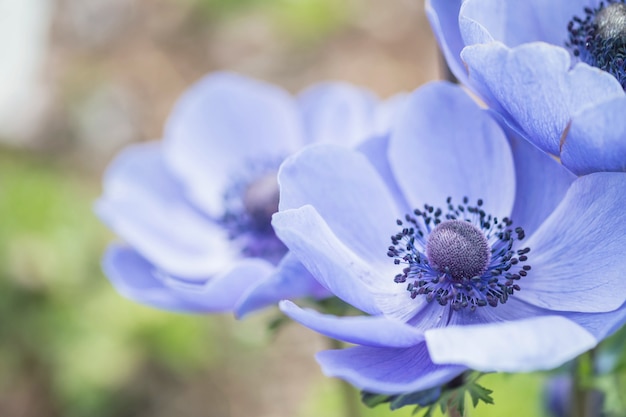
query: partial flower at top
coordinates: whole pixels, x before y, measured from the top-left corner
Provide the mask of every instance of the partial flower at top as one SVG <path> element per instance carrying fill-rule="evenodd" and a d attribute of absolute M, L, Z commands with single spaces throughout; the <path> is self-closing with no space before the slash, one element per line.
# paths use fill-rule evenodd
<path fill-rule="evenodd" d="M 96 204 L 97 213 L 126 243 L 111 245 L 103 260 L 105 273 L 120 292 L 131 299 L 159 308 L 190 312 L 214 312 L 235 310 L 241 315 L 283 299 L 306 296 L 325 297 L 329 294 L 313 279 L 276 236 L 270 223 L 272 214 L 277 210 L 279 197 L 276 173 L 283 159 L 310 142 L 332 142 L 352 146 L 371 136 L 385 135 L 396 107 L 402 106 L 402 96 L 381 105 L 372 93 L 343 83 L 326 83 L 313 86 L 294 98 L 280 88 L 230 73 L 215 73 L 207 76 L 189 89 L 178 102 L 168 120 L 163 141 L 129 146 L 115 159 L 105 174 L 103 195 Z"/>
<path fill-rule="evenodd" d="M 527 1 L 505 0 L 427 0 L 428 15 L 437 38 L 453 72 L 464 83 L 471 87 L 510 127 L 545 151 L 560 157 L 563 164 L 578 175 L 599 171 L 626 171 L 626 96 L 624 92 L 626 85 L 626 5 L 623 0 L 537 0 Z"/>
<path fill-rule="evenodd" d="M 357 150 L 331 145 L 314 145 L 287 159 L 279 171 L 280 211 L 272 217 L 276 233 L 325 288 L 368 315 L 339 318 L 303 309 L 288 301 L 280 303 L 284 312 L 296 321 L 324 334 L 359 346 L 322 352 L 317 357 L 326 375 L 344 378 L 362 390 L 386 394 L 399 394 L 437 387 L 470 368 L 482 371 L 527 371 L 556 367 L 588 349 L 621 325 L 625 317 L 626 225 L 626 173 L 597 173 L 578 179 L 549 156 L 522 140 L 507 137 L 486 110 L 480 109 L 460 87 L 438 82 L 424 87 L 411 95 L 389 138 L 368 140 Z"/>

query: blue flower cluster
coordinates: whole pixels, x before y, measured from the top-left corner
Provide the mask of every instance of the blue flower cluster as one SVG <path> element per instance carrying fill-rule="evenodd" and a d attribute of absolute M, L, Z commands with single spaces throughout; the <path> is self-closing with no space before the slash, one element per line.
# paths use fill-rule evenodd
<path fill-rule="evenodd" d="M 118 156 L 105 175 L 103 194 L 96 206 L 97 213 L 125 242 L 113 244 L 104 257 L 104 271 L 119 291 L 130 298 L 163 309 L 191 312 L 233 312 L 240 316 L 278 302 L 286 316 L 320 333 L 357 346 L 321 352 L 316 357 L 327 375 L 343 378 L 362 390 L 393 395 L 438 387 L 468 370 L 517 372 L 554 368 L 588 350 L 622 326 L 626 319 L 626 108 L 625 85 L 626 5 L 623 1 L 563 0 L 544 1 L 482 0 L 428 0 L 426 11 L 452 73 L 488 107 L 482 107 L 460 86 L 438 81 L 383 102 L 363 89 L 339 83 L 319 84 L 294 97 L 276 87 L 228 73 L 209 75 L 186 92 L 172 112 L 161 142 L 131 146 Z M 298 307 L 293 301 L 303 297 L 321 299 L 333 296 L 358 309 L 361 315 L 336 316 Z"/>

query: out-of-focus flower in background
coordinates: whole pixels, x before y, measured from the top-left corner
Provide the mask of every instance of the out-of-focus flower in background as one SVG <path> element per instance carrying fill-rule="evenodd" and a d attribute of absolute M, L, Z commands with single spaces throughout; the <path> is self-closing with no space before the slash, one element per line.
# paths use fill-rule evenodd
<path fill-rule="evenodd" d="M 623 90 L 626 78 L 624 32 L 623 20 L 626 15 L 626 5 L 622 1 L 568 0 L 522 2 L 491 0 L 429 0 L 427 4 L 428 15 L 437 38 L 456 77 L 471 88 L 514 130 L 545 151 L 560 157 L 563 164 L 578 175 L 599 171 L 626 171 L 626 120 L 623 116 L 626 110 L 626 96 Z"/>
<path fill-rule="evenodd" d="M 469 368 L 484 371 L 528 371 L 556 367 L 592 347 L 622 322 L 626 287 L 622 277 L 626 233 L 623 206 L 626 201 L 626 173 L 598 173 L 577 179 L 558 163 L 523 140 L 508 138 L 486 111 L 479 108 L 461 88 L 447 84 L 431 84 L 412 94 L 389 139 L 366 142 L 359 151 L 330 145 L 313 146 L 289 158 L 281 167 L 279 178 L 281 196 L 280 210 L 272 219 L 277 235 L 330 292 L 371 316 L 337 317 L 303 309 L 288 301 L 281 304 L 285 314 L 320 333 L 360 346 L 322 352 L 317 357 L 326 375 L 344 378 L 361 389 L 389 395 L 436 387 Z"/>
<path fill-rule="evenodd" d="M 104 269 L 116 288 L 127 297 L 159 308 L 191 312 L 218 312 L 232 310 L 238 303 L 237 314 L 242 315 L 282 299 L 307 296 L 326 297 L 328 292 L 314 280 L 277 238 L 271 225 L 271 215 L 278 210 L 279 191 L 276 176 L 279 165 L 283 159 L 307 144 L 314 142 L 330 142 L 353 146 L 365 139 L 386 134 L 394 115 L 403 104 L 403 96 L 381 103 L 371 92 L 343 83 L 323 83 L 309 88 L 295 98 L 278 87 L 230 73 L 216 73 L 207 76 L 189 89 L 178 102 L 168 120 L 162 142 L 133 145 L 122 152 L 109 167 L 104 180 L 104 191 L 96 206 L 97 213 L 126 243 L 111 245 L 104 259 Z"/>

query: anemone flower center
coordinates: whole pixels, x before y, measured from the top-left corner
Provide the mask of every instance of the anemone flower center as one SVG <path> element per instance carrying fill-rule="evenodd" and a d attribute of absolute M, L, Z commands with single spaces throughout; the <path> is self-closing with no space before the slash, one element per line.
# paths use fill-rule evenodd
<path fill-rule="evenodd" d="M 396 265 L 405 264 L 404 269 L 393 278 L 396 283 L 408 283 L 407 290 L 413 300 L 421 295 L 429 302 L 436 301 L 443 306 L 449 305 L 455 310 L 468 308 L 473 312 L 476 308 L 489 305 L 493 307 L 506 303 L 509 297 L 521 288 L 517 282 L 531 270 L 531 266 L 526 264 L 530 248 L 517 249 L 517 242 L 525 238 L 524 230 L 520 227 L 512 228 L 513 222 L 506 217 L 499 220 L 482 209 L 483 202 L 479 199 L 475 205 L 470 205 L 467 198 L 463 198 L 463 204 L 454 205 L 449 197 L 446 211 L 425 204 L 424 210 L 417 209 L 402 220 L 397 220 L 398 226 L 402 226 L 402 231 L 390 237 L 392 244 L 388 249 L 387 255 L 393 258 Z"/>
<path fill-rule="evenodd" d="M 618 79 L 622 86 L 626 90 L 626 5 L 623 0 L 610 0 L 600 2 L 596 8 L 584 7 L 584 17 L 574 16 L 568 24 L 569 39 L 565 43 L 571 52 L 583 62 L 609 72 Z"/>
<path fill-rule="evenodd" d="M 429 235 L 426 246 L 426 255 L 432 266 L 442 271 L 447 271 L 455 281 L 482 275 L 486 270 L 491 258 L 490 248 L 483 232 L 468 222 L 457 220 L 447 220 L 435 227 Z"/>
<path fill-rule="evenodd" d="M 264 175 L 249 184 L 244 191 L 242 198 L 244 209 L 256 230 L 266 230 L 271 228 L 271 216 L 278 211 L 279 197 L 279 188 L 275 172 L 271 172 Z"/>
<path fill-rule="evenodd" d="M 279 195 L 276 170 L 271 166 L 263 165 L 252 170 L 245 176 L 233 182 L 224 195 L 224 214 L 221 219 L 221 224 L 228 230 L 230 238 L 240 246 L 242 255 L 249 257 L 260 257 L 276 264 L 282 259 L 287 250 L 283 243 L 278 239 L 271 225 L 271 219 L 273 214 L 278 211 Z"/>

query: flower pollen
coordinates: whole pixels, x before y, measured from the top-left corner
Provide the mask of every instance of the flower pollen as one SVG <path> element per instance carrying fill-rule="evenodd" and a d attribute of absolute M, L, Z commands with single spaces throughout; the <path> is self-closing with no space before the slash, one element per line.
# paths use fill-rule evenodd
<path fill-rule="evenodd" d="M 569 37 L 565 44 L 575 57 L 588 64 L 599 68 L 615 76 L 625 90 L 626 88 L 626 5 L 623 0 L 609 0 L 600 2 L 596 8 L 584 7 L 584 18 L 574 16 L 568 24 Z"/>
<path fill-rule="evenodd" d="M 408 283 L 407 288 L 411 298 L 424 295 L 428 302 L 436 301 L 443 306 L 449 305 L 455 310 L 468 308 L 473 312 L 477 307 L 490 306 L 495 307 L 506 302 L 509 296 L 520 290 L 518 281 L 532 269 L 526 263 L 531 248 L 514 249 L 515 242 L 523 239 L 526 235 L 521 227 L 512 228 L 513 222 L 506 217 L 500 220 L 482 210 L 483 201 L 479 199 L 475 206 L 469 205 L 467 197 L 463 199 L 463 203 L 455 206 L 449 196 L 447 212 L 426 204 L 423 210 L 416 209 L 412 214 L 407 214 L 403 220 L 397 220 L 397 225 L 403 227 L 401 231 L 391 237 L 392 244 L 388 249 L 387 256 L 394 258 L 395 265 L 406 264 L 405 268 L 393 278 L 396 283 Z"/>
<path fill-rule="evenodd" d="M 458 220 L 447 220 L 437 225 L 429 235 L 426 246 L 426 254 L 431 264 L 438 269 L 448 271 L 451 277 L 456 280 L 482 275 L 486 270 L 491 257 L 489 245 L 483 233 L 469 222 Z"/>

